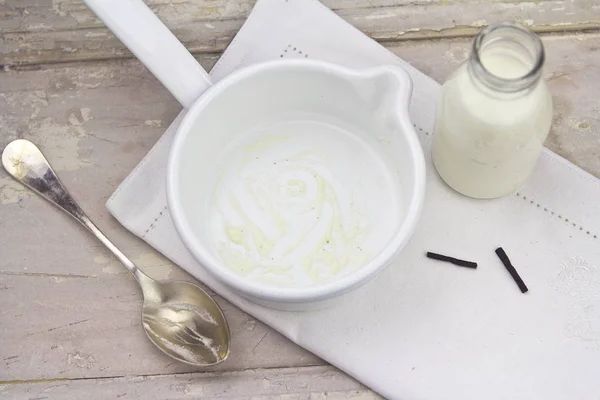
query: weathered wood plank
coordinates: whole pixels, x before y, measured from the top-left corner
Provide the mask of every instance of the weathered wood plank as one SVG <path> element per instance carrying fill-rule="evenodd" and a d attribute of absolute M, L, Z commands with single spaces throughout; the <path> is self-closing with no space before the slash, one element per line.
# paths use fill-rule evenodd
<path fill-rule="evenodd" d="M 405 0 L 323 0 L 324 4 L 330 7 L 343 18 L 378 41 L 390 41 L 429 38 L 470 36 L 475 34 L 482 25 L 502 20 L 519 21 L 540 32 L 563 32 L 577 30 L 600 30 L 600 6 L 593 0 L 579 0 L 575 2 L 567 2 L 560 0 L 537 2 L 507 0 L 503 1 L 483 2 L 472 0 L 433 0 L 427 1 Z M 0 6 L 0 27 L 3 39 L 0 43 L 0 65 L 29 64 L 120 58 L 128 58 L 132 56 L 123 46 L 79 0 L 5 0 Z M 254 5 L 255 0 L 242 0 L 234 2 L 223 0 L 151 0 L 146 1 L 192 53 L 206 53 L 222 51 L 238 30 Z"/>
<path fill-rule="evenodd" d="M 134 283 L 90 235 L 65 216 L 12 181 L 4 171 L 0 171 L 0 226 L 3 248 L 0 264 L 0 335 L 2 342 L 0 349 L 0 380 L 28 380 L 60 378 L 83 378 L 156 374 L 192 371 L 158 354 L 145 339 L 138 323 L 140 298 Z M 39 143 L 71 191 L 98 224 L 123 250 L 157 278 L 177 278 L 185 275 L 117 224 L 104 209 L 105 200 L 155 142 L 181 108 L 167 91 L 135 60 L 43 66 L 39 68 L 0 72 L 0 147 L 16 137 L 26 137 Z M 555 99 L 556 117 L 549 146 L 596 176 L 600 176 L 600 99 L 596 96 L 600 89 L 600 34 L 545 37 L 548 59 L 546 74 Z M 322 362 L 236 309 L 222 301 L 232 325 L 234 348 L 231 360 L 218 368 L 229 370 L 262 367 L 278 367 L 318 364 Z M 466 39 L 430 41 L 411 41 L 389 47 L 392 51 L 440 81 L 466 56 L 471 42 Z M 215 55 L 200 59 L 206 68 L 211 67 Z"/>
<path fill-rule="evenodd" d="M 363 400 L 375 400 L 381 398 L 353 380 L 331 367 L 307 367 L 297 368 L 215 373 L 205 373 L 116 378 L 106 379 L 60 380 L 45 382 L 5 384 L 0 386 L 0 397 L 25 399 L 64 399 L 83 398 L 92 400 L 109 398 L 158 400 L 159 399 L 207 399 L 205 398 L 260 400 L 276 399 L 315 400 L 321 399 L 336 400 L 348 399 Z"/>
<path fill-rule="evenodd" d="M 0 335 L 2 343 L 0 350 L 0 381 L 77 378 L 178 373 L 203 370 L 172 360 L 155 349 L 145 336 L 140 322 L 141 296 L 133 277 L 128 275 L 99 273 L 96 277 L 73 276 L 40 276 L 0 274 Z M 270 368 L 286 366 L 319 365 L 323 362 L 270 329 L 217 296 L 218 301 L 227 317 L 232 333 L 232 346 L 230 359 L 211 370 L 243 370 L 253 368 Z M 159 269 L 149 268 L 155 277 Z"/>
<path fill-rule="evenodd" d="M 4 0 L 0 18 L 2 31 L 15 33 L 61 31 L 72 29 L 99 28 L 104 26 L 87 8 L 81 0 Z M 157 15 L 168 24 L 181 25 L 192 22 L 210 22 L 216 20 L 241 19 L 246 18 L 257 0 L 238 0 L 234 2 L 225 0 L 144 0 Z M 423 10 L 420 6 L 433 10 L 437 7 L 451 11 L 453 7 L 467 8 L 478 2 L 472 0 L 320 0 L 324 5 L 338 13 L 350 13 L 375 16 L 366 20 L 386 19 L 400 7 L 408 9 L 413 8 Z M 533 3 L 526 0 L 507 1 L 503 0 L 491 0 L 485 4 L 499 10 L 504 9 L 531 10 L 531 17 L 540 14 L 539 18 L 556 18 L 541 16 L 549 11 L 567 20 L 576 16 L 578 22 L 594 20 L 589 18 L 583 19 L 582 11 L 593 9 L 594 1 L 567 2 L 555 0 Z"/>

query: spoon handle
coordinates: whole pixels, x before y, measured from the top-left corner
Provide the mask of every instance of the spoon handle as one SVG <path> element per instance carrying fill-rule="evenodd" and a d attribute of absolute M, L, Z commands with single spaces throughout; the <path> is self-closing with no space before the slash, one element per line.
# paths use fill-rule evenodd
<path fill-rule="evenodd" d="M 17 139 L 8 144 L 2 153 L 2 163 L 6 171 L 15 179 L 36 192 L 45 199 L 57 206 L 70 215 L 83 225 L 97 237 L 125 266 L 140 282 L 150 279 L 109 240 L 95 225 L 76 202 L 63 185 L 38 147 L 31 142 L 23 139 Z"/>

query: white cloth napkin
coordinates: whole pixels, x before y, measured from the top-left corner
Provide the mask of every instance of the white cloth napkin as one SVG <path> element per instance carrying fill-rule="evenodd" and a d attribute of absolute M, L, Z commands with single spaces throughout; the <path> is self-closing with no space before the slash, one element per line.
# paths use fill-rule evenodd
<path fill-rule="evenodd" d="M 218 283 L 189 255 L 177 235 L 168 212 L 165 194 L 165 170 L 169 148 L 181 116 L 176 119 L 152 150 L 123 183 L 108 202 L 108 209 L 124 226 L 234 304 L 390 399 L 596 399 L 600 397 L 600 181 L 549 151 L 544 152 L 533 176 L 517 194 L 491 201 L 476 201 L 456 194 L 439 180 L 429 158 L 433 109 L 440 86 L 342 20 L 315 0 L 259 0 L 252 14 L 211 73 L 215 81 L 244 66 L 271 59 L 301 57 L 320 59 L 358 68 L 394 63 L 407 69 L 415 82 L 410 112 L 427 156 L 427 195 L 423 214 L 413 239 L 397 260 L 376 279 L 345 298 L 345 302 L 324 310 L 298 313 L 275 311 L 249 303 Z M 502 245 L 531 291 L 523 295 L 493 251 Z M 480 265 L 475 271 L 427 259 L 424 252 L 433 251 L 477 261 Z"/>

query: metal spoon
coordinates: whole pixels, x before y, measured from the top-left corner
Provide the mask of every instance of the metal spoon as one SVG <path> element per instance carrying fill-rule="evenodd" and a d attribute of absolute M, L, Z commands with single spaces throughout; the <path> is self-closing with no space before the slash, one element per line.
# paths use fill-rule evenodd
<path fill-rule="evenodd" d="M 145 331 L 150 340 L 163 352 L 178 361 L 197 366 L 211 366 L 221 362 L 228 357 L 230 345 L 230 334 L 227 322 L 220 308 L 206 292 L 192 283 L 180 281 L 160 282 L 151 279 L 110 242 L 108 238 L 96 227 L 67 191 L 39 149 L 32 143 L 26 140 L 18 139 L 8 144 L 2 153 L 2 164 L 10 175 L 76 219 L 97 237 L 125 266 L 136 278 L 142 290 L 144 300 L 142 312 L 142 320 Z"/>

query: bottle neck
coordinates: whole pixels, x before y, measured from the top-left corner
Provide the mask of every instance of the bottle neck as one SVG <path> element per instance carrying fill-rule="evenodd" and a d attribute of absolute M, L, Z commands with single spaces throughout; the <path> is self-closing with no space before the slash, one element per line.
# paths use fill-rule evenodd
<path fill-rule="evenodd" d="M 484 28 L 474 40 L 472 50 L 468 62 L 468 70 L 475 82 L 494 92 L 507 93 L 515 93 L 525 92 L 536 86 L 540 79 L 545 58 L 543 45 L 538 36 L 527 28 L 511 23 L 499 23 Z"/>

